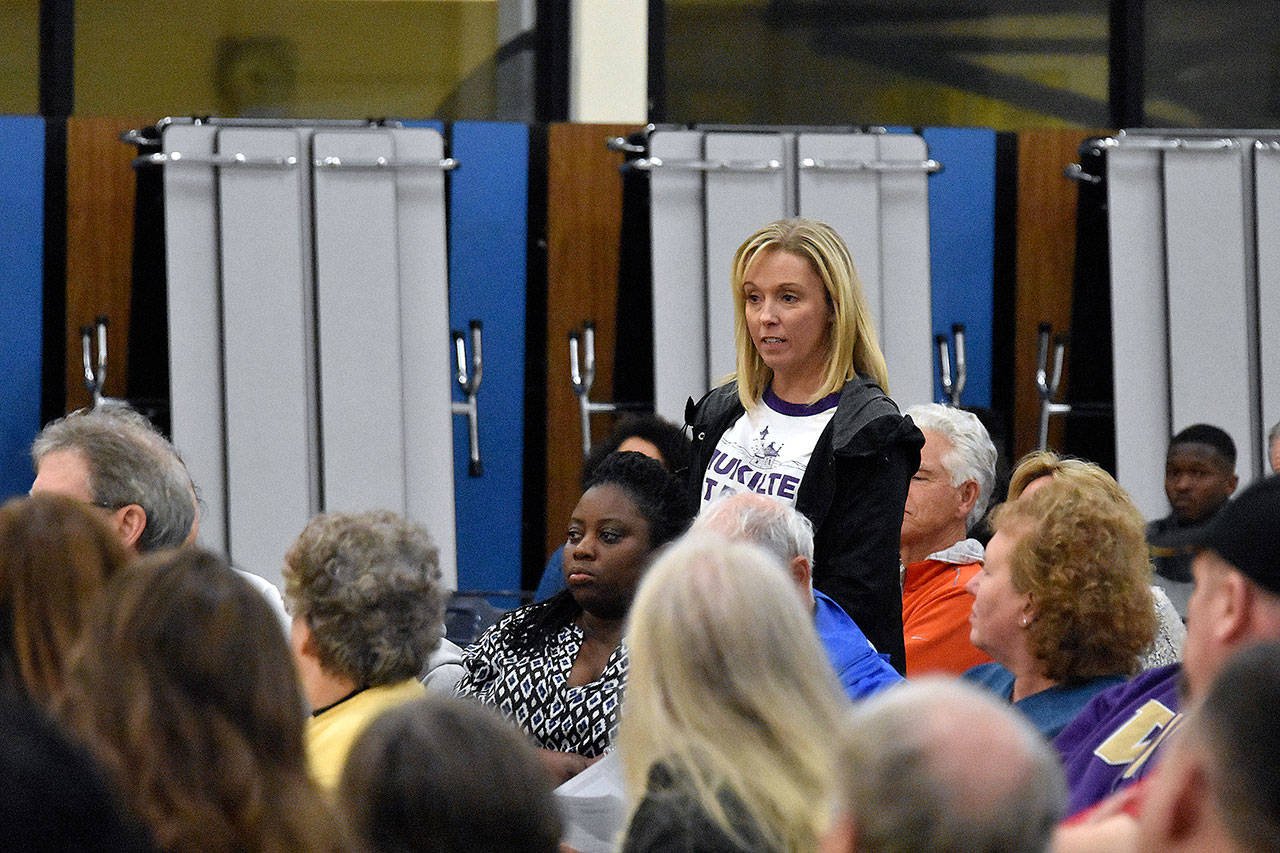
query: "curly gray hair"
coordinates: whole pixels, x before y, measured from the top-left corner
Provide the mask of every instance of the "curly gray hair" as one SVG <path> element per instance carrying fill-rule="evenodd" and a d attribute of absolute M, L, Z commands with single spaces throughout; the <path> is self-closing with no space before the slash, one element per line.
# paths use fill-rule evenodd
<path fill-rule="evenodd" d="M 305 619 L 321 667 L 367 687 L 392 683 L 418 674 L 439 641 L 444 599 L 436 548 L 426 530 L 390 511 L 355 514 L 329 513 L 313 518 L 287 553 L 283 572 L 286 604 L 293 617 Z"/>
<path fill-rule="evenodd" d="M 196 512 L 193 486 L 187 469 L 173 445 L 142 415 L 126 406 L 120 405 L 107 408 L 81 409 L 45 425 L 31 446 L 31 457 L 37 472 L 44 457 L 55 451 L 72 451 L 80 453 L 88 466 L 90 491 L 95 504 L 111 510 L 132 504 L 140 506 L 146 514 L 146 525 L 137 543 L 137 550 L 143 553 L 182 545 L 192 529 Z"/>

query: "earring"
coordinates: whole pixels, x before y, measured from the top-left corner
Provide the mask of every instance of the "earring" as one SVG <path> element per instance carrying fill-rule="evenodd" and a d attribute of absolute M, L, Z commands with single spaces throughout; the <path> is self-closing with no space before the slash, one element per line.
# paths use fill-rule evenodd
<path fill-rule="evenodd" d="M 1022 627 L 1027 627 L 1029 623 L 1027 618 L 1023 617 L 1021 621 L 1021 623 Z"/>

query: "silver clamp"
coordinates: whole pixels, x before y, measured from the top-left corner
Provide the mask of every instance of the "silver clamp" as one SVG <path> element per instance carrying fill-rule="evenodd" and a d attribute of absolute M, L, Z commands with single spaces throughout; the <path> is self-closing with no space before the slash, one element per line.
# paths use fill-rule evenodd
<path fill-rule="evenodd" d="M 456 381 L 466 399 L 465 403 L 456 401 L 451 403 L 452 414 L 466 416 L 468 424 L 469 444 L 469 476 L 480 477 L 483 473 L 479 441 L 477 393 L 481 385 L 483 364 L 482 355 L 482 323 L 478 320 L 471 320 L 469 326 L 472 351 L 469 372 L 464 332 L 455 331 L 451 332 L 456 358 Z"/>
<path fill-rule="evenodd" d="M 1053 363 L 1051 371 L 1049 367 L 1049 351 L 1051 335 L 1051 324 L 1043 323 L 1039 324 L 1036 381 L 1040 399 L 1040 408 L 1038 430 L 1038 450 L 1047 450 L 1049 420 L 1050 416 L 1070 414 L 1072 406 L 1068 404 L 1053 402 L 1059 391 L 1064 358 L 1068 337 L 1063 333 L 1053 339 Z"/>
<path fill-rule="evenodd" d="M 936 335 L 935 342 L 939 358 L 940 380 L 951 407 L 960 407 L 967 378 L 967 370 L 965 340 L 965 328 L 963 324 L 953 324 L 952 329 L 955 352 L 955 373 L 954 382 L 952 376 L 949 343 L 945 335 Z"/>
<path fill-rule="evenodd" d="M 108 317 L 97 316 L 93 324 L 81 327 L 82 358 L 84 383 L 92 398 L 92 407 L 97 408 L 121 403 L 122 401 L 104 396 L 104 391 L 107 379 L 108 352 L 107 343 Z M 96 360 L 93 351 L 96 342 Z"/>
<path fill-rule="evenodd" d="M 1092 173 L 1086 172 L 1081 163 L 1072 163 L 1064 168 L 1063 173 L 1065 178 L 1078 182 L 1088 183 L 1092 185 L 1100 184 L 1103 180 L 1101 176 Z"/>
<path fill-rule="evenodd" d="M 608 150 L 632 154 L 644 154 L 647 149 L 647 145 L 629 142 L 625 137 L 618 136 L 606 139 L 605 145 Z"/>
<path fill-rule="evenodd" d="M 880 173 L 889 172 L 906 172 L 923 171 L 931 175 L 943 170 L 942 162 L 930 159 L 920 161 L 866 160 L 831 160 L 804 158 L 799 161 L 799 169 L 806 170 L 836 172 L 860 172 L 867 171 Z"/>

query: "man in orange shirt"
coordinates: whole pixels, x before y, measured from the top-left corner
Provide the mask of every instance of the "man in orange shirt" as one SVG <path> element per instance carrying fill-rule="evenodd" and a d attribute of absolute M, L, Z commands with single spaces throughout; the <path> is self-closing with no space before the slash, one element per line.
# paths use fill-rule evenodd
<path fill-rule="evenodd" d="M 906 653 L 906 673 L 909 677 L 931 672 L 958 674 L 990 658 L 971 644 L 969 617 L 973 598 L 964 587 L 981 568 L 984 552 L 981 542 L 967 537 L 967 530 L 983 517 L 995 483 L 996 450 L 985 428 L 973 413 L 932 403 L 911 408 L 907 412 L 925 436 L 920 466 L 911 482 L 905 508 L 900 543 L 900 557 L 903 568 L 903 618 Z"/>

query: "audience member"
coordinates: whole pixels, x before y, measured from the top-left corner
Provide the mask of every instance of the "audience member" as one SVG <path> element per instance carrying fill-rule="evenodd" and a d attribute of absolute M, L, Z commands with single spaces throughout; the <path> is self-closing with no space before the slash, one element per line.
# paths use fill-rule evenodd
<path fill-rule="evenodd" d="M 103 584 L 128 562 L 128 554 L 98 512 L 73 499 L 52 494 L 10 500 L 0 508 L 0 690 L 23 694 L 46 709 L 62 686 L 67 656 L 92 611 Z"/>
<path fill-rule="evenodd" d="M 879 654 L 852 619 L 830 598 L 812 589 L 813 528 L 808 519 L 791 507 L 768 496 L 751 493 L 739 493 L 716 500 L 697 519 L 693 528 L 718 534 L 733 541 L 743 541 L 760 547 L 775 557 L 790 575 L 806 611 L 812 614 L 819 638 L 846 694 L 855 701 L 903 679 L 888 663 L 887 656 Z"/>
<path fill-rule="evenodd" d="M 1238 483 L 1235 466 L 1237 456 L 1235 444 L 1229 435 L 1219 428 L 1205 424 L 1196 424 L 1181 431 L 1170 440 L 1166 458 L 1165 489 L 1171 508 L 1170 515 L 1149 523 L 1146 534 L 1156 574 L 1156 582 L 1165 589 L 1178 611 L 1185 616 L 1188 598 L 1192 591 L 1191 562 L 1196 549 L 1195 544 L 1235 490 Z"/>
<path fill-rule="evenodd" d="M 1077 813 L 1144 777 L 1153 766 L 1169 733 L 1180 723 L 1182 708 L 1202 694 L 1230 655 L 1246 644 L 1280 639 L 1280 538 L 1275 535 L 1280 513 L 1280 477 L 1272 476 L 1249 487 L 1228 504 L 1201 536 L 1201 548 L 1191 564 L 1196 586 L 1189 603 L 1188 629 L 1183 663 L 1151 670 L 1096 697 L 1054 741 L 1063 761 L 1071 794 L 1068 812 Z"/>
<path fill-rule="evenodd" d="M 848 813 L 832 833 L 824 850 L 830 853 L 964 853 L 968 851 L 1018 851 L 1024 853 L 1045 850 L 1065 800 L 1065 787 L 1055 753 L 1027 720 L 985 692 L 960 681 L 934 676 L 905 684 L 868 700 L 853 711 L 845 728 L 840 763 Z"/>
<path fill-rule="evenodd" d="M 736 370 L 731 378 L 685 410 L 694 440 L 688 483 L 693 497 L 705 505 L 727 493 L 749 491 L 770 495 L 793 504 L 815 527 L 814 585 L 840 605 L 900 673 L 905 669 L 898 546 L 908 482 L 918 466 L 922 435 L 889 397 L 888 373 L 873 319 L 847 244 L 829 225 L 804 217 L 771 222 L 752 233 L 734 253 L 729 282 L 735 317 Z"/>
<path fill-rule="evenodd" d="M 1269 464 L 1273 473 L 1280 474 L 1280 422 L 1278 422 L 1269 429 L 1267 440 L 1268 444 Z"/>
<path fill-rule="evenodd" d="M 352 748 L 339 787 L 339 798 L 355 832 L 374 853 L 398 853 L 411 850 L 423 853 L 556 853 L 561 827 L 549 785 L 534 748 L 491 709 L 458 699 L 433 695 L 383 712 L 358 738 Z"/>
<path fill-rule="evenodd" d="M 312 709 L 306 732 L 307 753 L 314 778 L 326 789 L 335 788 L 353 741 L 380 712 L 425 694 L 418 675 L 438 641 L 444 603 L 436 548 L 425 530 L 388 511 L 358 514 L 330 513 L 318 516 L 309 523 L 285 556 L 284 575 L 287 605 L 293 616 L 291 642 L 306 697 Z"/>
<path fill-rule="evenodd" d="M 631 601 L 655 549 L 679 535 L 690 522 L 693 510 L 679 482 L 658 463 L 639 453 L 625 452 L 612 454 L 599 465 L 569 519 L 563 571 L 569 587 L 551 598 L 508 613 L 465 652 L 466 673 L 457 690 L 499 710 L 535 739 L 549 774 L 557 784 L 581 771 L 611 743 L 618 724 L 622 690 L 627 679 L 628 653 L 621 636 Z"/>
<path fill-rule="evenodd" d="M 608 437 L 593 446 L 583 462 L 580 485 L 584 491 L 596 468 L 610 454 L 620 451 L 641 453 L 661 463 L 669 472 L 684 472 L 689 464 L 690 442 L 683 429 L 653 414 L 630 414 L 622 417 Z M 563 560 L 564 544 L 552 552 L 535 592 L 534 601 L 542 601 L 564 589 Z"/>
<path fill-rule="evenodd" d="M 1141 524 L 1141 514 L 1127 493 L 1110 474 L 1095 463 L 1069 457 L 1061 457 L 1052 451 L 1034 451 L 1020 460 L 1011 479 L 1008 494 L 1010 500 L 1032 493 L 1051 479 L 1070 483 L 1076 487 L 1094 492 L 1096 501 L 1110 503 L 1129 512 Z M 1161 586 L 1151 585 L 1157 620 L 1157 631 L 1154 641 L 1140 656 L 1139 670 L 1145 670 L 1180 661 L 1186 630 L 1181 617 Z"/>
<path fill-rule="evenodd" d="M 307 773 L 303 748 L 303 701 L 288 648 L 273 614 L 260 595 L 217 556 L 192 547 L 153 555 L 124 568 L 110 580 L 72 658 L 60 712 L 69 728 L 86 742 L 161 849 L 169 851 L 210 850 L 336 851 L 346 848 L 343 828 Z"/>
<path fill-rule="evenodd" d="M 187 469 L 173 445 L 158 432 L 144 416 L 121 404 L 109 407 L 79 410 L 46 425 L 32 443 L 31 454 L 36 473 L 30 492 L 60 494 L 100 508 L 126 548 L 137 554 L 194 543 L 200 517 L 195 488 Z M 271 604 L 282 625 L 288 622 L 278 587 L 252 572 L 240 572 Z"/>
<path fill-rule="evenodd" d="M 1239 851 L 1243 853 L 1273 853 L 1280 850 L 1280 780 L 1275 769 L 1280 766 L 1280 730 L 1273 715 L 1280 704 L 1280 642 L 1252 646 L 1235 654 L 1217 675 L 1197 709 L 1183 723 L 1159 769 L 1149 782 L 1137 828 L 1139 851 Z"/>
<path fill-rule="evenodd" d="M 823 657 L 812 622 L 773 557 L 756 547 L 706 534 L 692 534 L 664 553 L 653 566 L 637 593 L 627 637 L 632 653 L 632 670 L 618 742 L 629 796 L 635 805 L 621 849 L 627 853 L 646 851 L 813 851 L 830 822 L 835 766 L 831 743 L 846 703 Z"/>
<path fill-rule="evenodd" d="M 977 415 L 958 409 L 932 403 L 913 407 L 906 412 L 925 436 L 920 465 L 910 483 L 903 519 L 899 554 L 903 569 L 903 620 L 907 676 L 915 676 L 931 672 L 959 674 L 978 664 L 990 661 L 990 657 L 971 644 L 969 619 L 973 598 L 965 586 L 980 569 L 985 549 L 977 539 L 968 538 L 968 531 L 984 517 L 995 483 L 997 451 Z"/>
<path fill-rule="evenodd" d="M 969 583 L 974 596 L 971 641 L 996 661 L 974 667 L 964 675 L 1014 703 L 1046 737 L 1054 737 L 1096 693 L 1123 680 L 1137 669 L 1139 653 L 1150 644 L 1156 627 L 1141 519 L 1124 506 L 1096 500 L 1094 492 L 1054 478 L 1033 492 L 999 506 L 992 518 L 995 534 L 987 547 L 984 568 Z"/>
<path fill-rule="evenodd" d="M 0 845 L 9 850 L 37 851 L 101 851 L 105 853 L 128 853 L 154 850 L 145 830 L 125 808 L 117 792 L 87 752 L 71 742 L 38 709 L 16 694 L 0 694 L 0 790 Z"/>

